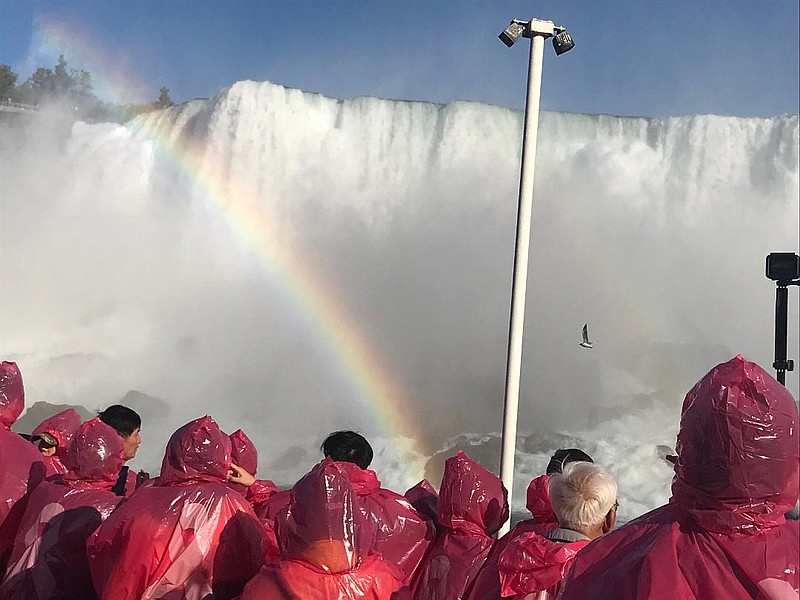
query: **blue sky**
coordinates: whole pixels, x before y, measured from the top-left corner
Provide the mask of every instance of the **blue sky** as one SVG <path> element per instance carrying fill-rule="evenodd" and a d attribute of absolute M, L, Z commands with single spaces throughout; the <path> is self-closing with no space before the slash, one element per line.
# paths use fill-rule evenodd
<path fill-rule="evenodd" d="M 577 43 L 574 51 L 557 58 L 547 44 L 541 105 L 548 110 L 652 116 L 707 114 L 760 117 L 799 112 L 799 4 L 797 0 L 619 0 L 614 2 L 593 0 L 505 0 L 290 0 L 276 1 L 144 0 L 130 1 L 0 0 L 0 63 L 10 63 L 24 80 L 36 66 L 53 64 L 58 49 L 48 42 L 48 31 L 57 30 L 70 41 L 63 49 L 71 66 L 93 70 L 99 83 L 108 80 L 119 101 L 151 101 L 165 84 L 176 101 L 213 95 L 218 89 L 241 79 L 265 80 L 341 98 L 363 95 L 438 102 L 473 100 L 518 108 L 523 106 L 527 63 L 527 40 L 507 50 L 496 37 L 511 18 L 547 18 L 567 27 Z"/>

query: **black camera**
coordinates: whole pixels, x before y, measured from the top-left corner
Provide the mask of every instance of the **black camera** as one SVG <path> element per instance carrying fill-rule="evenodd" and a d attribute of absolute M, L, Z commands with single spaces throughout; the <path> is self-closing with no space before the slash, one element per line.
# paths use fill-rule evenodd
<path fill-rule="evenodd" d="M 777 253 L 770 253 L 766 258 L 766 277 L 775 281 L 788 281 L 800 279 L 800 257 L 796 254 L 788 252 L 781 252 Z"/>

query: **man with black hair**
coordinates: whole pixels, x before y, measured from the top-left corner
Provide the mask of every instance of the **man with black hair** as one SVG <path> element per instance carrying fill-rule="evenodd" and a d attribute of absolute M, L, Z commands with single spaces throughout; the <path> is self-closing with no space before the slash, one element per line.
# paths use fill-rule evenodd
<path fill-rule="evenodd" d="M 134 458 L 141 443 L 141 416 L 131 408 L 120 405 L 113 405 L 98 413 L 100 420 L 113 428 L 122 439 L 124 448 L 124 456 L 126 461 Z M 149 474 L 144 471 L 132 472 L 128 466 L 123 466 L 120 471 L 118 479 L 112 490 L 119 496 L 128 496 L 145 481 L 149 478 Z"/>
<path fill-rule="evenodd" d="M 328 435 L 322 444 L 320 449 L 325 457 L 329 457 L 333 460 L 339 462 L 346 462 L 356 464 L 362 469 L 367 469 L 371 463 L 373 458 L 373 449 L 367 440 L 359 434 L 353 431 L 337 431 Z"/>

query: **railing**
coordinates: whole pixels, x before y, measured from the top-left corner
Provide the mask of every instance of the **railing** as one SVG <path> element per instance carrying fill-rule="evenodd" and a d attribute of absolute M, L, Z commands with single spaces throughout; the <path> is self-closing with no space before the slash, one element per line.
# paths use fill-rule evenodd
<path fill-rule="evenodd" d="M 4 98 L 0 100 L 0 110 L 4 110 L 14 112 L 30 111 L 34 111 L 38 110 L 37 106 L 35 105 L 17 102 L 13 102 L 11 98 Z"/>

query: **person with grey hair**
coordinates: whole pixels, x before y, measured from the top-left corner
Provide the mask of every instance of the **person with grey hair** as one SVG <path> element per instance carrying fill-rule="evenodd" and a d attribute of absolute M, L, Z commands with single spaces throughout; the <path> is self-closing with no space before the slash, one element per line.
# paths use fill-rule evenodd
<path fill-rule="evenodd" d="M 589 462 L 579 461 L 564 465 L 562 473 L 554 473 L 549 480 L 549 495 L 553 510 L 559 522 L 559 526 L 543 535 L 530 531 L 511 541 L 501 553 L 498 560 L 500 591 L 498 598 L 523 598 L 537 600 L 550 600 L 556 597 L 560 590 L 561 584 L 578 552 L 596 538 L 611 530 L 616 522 L 617 496 L 617 486 L 613 477 L 601 466 Z"/>

